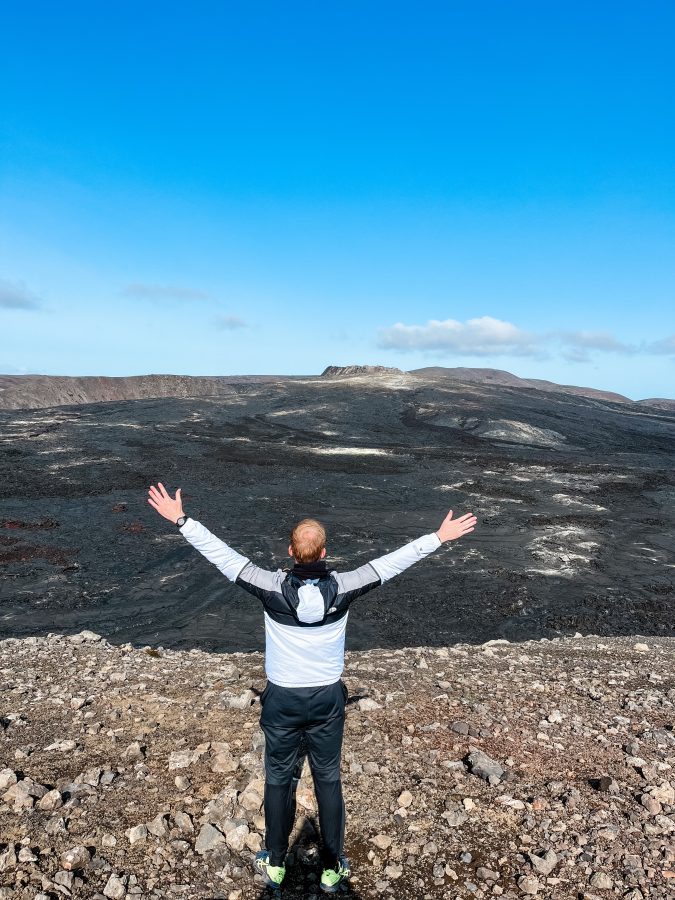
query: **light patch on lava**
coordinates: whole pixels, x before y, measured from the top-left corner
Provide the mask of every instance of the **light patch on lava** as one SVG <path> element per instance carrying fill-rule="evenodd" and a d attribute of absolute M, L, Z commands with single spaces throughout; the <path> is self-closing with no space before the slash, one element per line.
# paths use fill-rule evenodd
<path fill-rule="evenodd" d="M 324 455 L 377 455 L 386 456 L 391 455 L 391 451 L 377 448 L 353 447 L 331 447 L 327 448 L 319 447 L 302 447 L 301 450 L 308 452 Z"/>
<path fill-rule="evenodd" d="M 54 463 L 48 466 L 47 468 L 52 471 L 68 468 L 72 468 L 84 465 L 96 465 L 113 462 L 121 462 L 123 461 L 121 457 L 110 457 L 106 458 L 86 459 L 71 460 L 63 463 Z"/>
<path fill-rule="evenodd" d="M 559 493 L 552 495 L 552 499 L 564 505 L 590 511 L 599 511 L 597 512 L 607 511 L 607 508 L 598 504 L 590 503 L 583 499 L 575 498 L 563 493 Z"/>
<path fill-rule="evenodd" d="M 534 557 L 540 560 L 557 575 L 572 577 L 581 569 L 588 565 L 595 556 L 600 545 L 595 541 L 588 539 L 589 530 L 578 526 L 569 526 L 561 528 L 557 526 L 546 526 L 540 530 L 543 532 L 533 539 L 526 547 Z"/>
<path fill-rule="evenodd" d="M 120 423 L 110 422 L 75 421 L 70 424 L 80 427 L 90 428 L 94 427 L 98 428 L 102 427 L 113 428 L 129 428 L 139 430 L 145 429 L 149 426 L 143 424 L 119 422 Z"/>
<path fill-rule="evenodd" d="M 79 452 L 79 450 L 75 448 L 69 447 L 57 447 L 59 448 L 48 449 L 37 451 L 38 455 L 52 454 L 56 453 L 71 452 Z"/>

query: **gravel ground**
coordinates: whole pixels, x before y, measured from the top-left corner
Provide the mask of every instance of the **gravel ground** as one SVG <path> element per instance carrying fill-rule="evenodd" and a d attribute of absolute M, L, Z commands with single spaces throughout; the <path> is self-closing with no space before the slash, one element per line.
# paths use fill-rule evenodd
<path fill-rule="evenodd" d="M 344 676 L 349 689 L 343 772 L 348 817 L 346 849 L 354 868 L 350 897 L 417 898 L 610 898 L 666 900 L 675 893 L 675 638 L 582 636 L 562 639 L 350 652 Z M 267 895 L 252 875 L 251 860 L 264 839 L 262 737 L 258 724 L 258 696 L 265 682 L 260 653 L 227 654 L 110 644 L 92 632 L 0 641 L 0 899 L 9 900 L 164 898 L 251 900 Z M 298 814 L 282 897 L 316 897 L 319 873 L 314 795 L 306 771 L 298 789 Z"/>

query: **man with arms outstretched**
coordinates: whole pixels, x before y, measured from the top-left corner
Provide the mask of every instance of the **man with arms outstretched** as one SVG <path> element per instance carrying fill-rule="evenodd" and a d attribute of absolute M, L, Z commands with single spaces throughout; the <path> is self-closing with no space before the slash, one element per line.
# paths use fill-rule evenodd
<path fill-rule="evenodd" d="M 265 667 L 268 682 L 261 696 L 261 726 L 265 736 L 265 793 L 266 849 L 256 855 L 256 869 L 263 874 L 269 887 L 280 887 L 285 874 L 285 859 L 295 816 L 293 777 L 303 742 L 309 758 L 319 810 L 323 867 L 320 886 L 326 893 L 335 893 L 349 875 L 349 865 L 343 854 L 345 815 L 340 776 L 340 764 L 347 688 L 342 681 L 345 635 L 349 607 L 352 601 L 398 574 L 445 543 L 473 531 L 477 520 L 470 512 L 455 520 L 451 510 L 438 529 L 354 570 L 342 573 L 327 569 L 324 527 L 314 519 L 304 519 L 293 528 L 288 552 L 295 562 L 290 572 L 263 570 L 208 531 L 202 524 L 184 514 L 180 488 L 173 499 L 160 483 L 149 488 L 148 502 L 166 519 L 175 523 L 185 538 L 229 579 L 263 601 L 266 640 Z"/>

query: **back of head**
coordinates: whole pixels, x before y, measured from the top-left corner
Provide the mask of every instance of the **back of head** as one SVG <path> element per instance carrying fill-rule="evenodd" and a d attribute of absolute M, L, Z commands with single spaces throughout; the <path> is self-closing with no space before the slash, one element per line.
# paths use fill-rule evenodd
<path fill-rule="evenodd" d="M 324 527 L 315 519 L 303 519 L 295 525 L 291 533 L 290 542 L 293 557 L 297 563 L 310 563 L 319 560 L 325 547 L 326 535 Z"/>

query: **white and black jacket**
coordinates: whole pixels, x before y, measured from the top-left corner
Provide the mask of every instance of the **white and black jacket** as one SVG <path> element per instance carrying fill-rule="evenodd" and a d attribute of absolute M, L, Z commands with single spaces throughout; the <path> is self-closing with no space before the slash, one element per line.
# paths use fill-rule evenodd
<path fill-rule="evenodd" d="M 344 664 L 345 633 L 349 608 L 352 601 L 400 573 L 438 548 L 442 542 L 435 533 L 425 535 L 388 554 L 347 572 L 328 571 L 323 561 L 306 566 L 295 566 L 290 572 L 281 570 L 271 571 L 260 568 L 210 532 L 196 520 L 188 518 L 180 529 L 183 536 L 229 579 L 260 599 L 263 603 L 266 638 L 265 668 L 268 680 L 277 685 L 287 687 L 310 687 L 332 684 L 341 678 Z"/>

